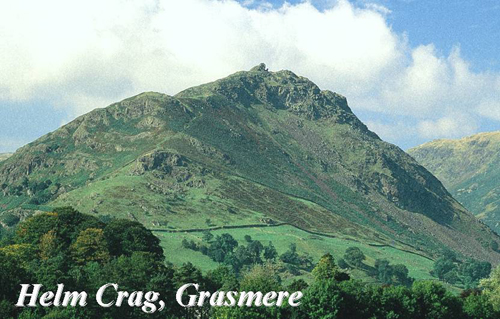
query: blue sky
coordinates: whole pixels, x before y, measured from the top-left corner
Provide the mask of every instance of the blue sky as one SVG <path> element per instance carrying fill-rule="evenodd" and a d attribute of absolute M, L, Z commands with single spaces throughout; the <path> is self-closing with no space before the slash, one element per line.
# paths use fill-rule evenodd
<path fill-rule="evenodd" d="M 346 96 L 354 112 L 373 130 L 383 138 L 405 149 L 436 138 L 457 138 L 483 131 L 500 130 L 500 2 L 492 0 L 471 1 L 391 0 L 319 0 L 306 3 L 293 0 L 284 5 L 283 1 L 144 0 L 140 1 L 108 0 L 104 6 L 101 1 L 91 0 L 73 6 L 62 0 L 47 0 L 42 4 L 34 0 L 28 0 L 22 4 L 2 2 L 0 12 L 0 152 L 10 152 L 84 113 L 138 93 L 151 90 L 174 94 L 186 87 L 210 81 L 265 61 L 271 70 L 288 69 L 308 77 L 322 88 L 336 91 Z M 30 3 L 31 10 L 26 10 L 26 3 Z"/>
<path fill-rule="evenodd" d="M 464 58 L 471 62 L 473 70 L 500 70 L 499 50 L 500 46 L 500 2 L 496 0 L 447 0 L 443 1 L 429 0 L 387 0 L 378 2 L 386 6 L 393 12 L 387 18 L 396 32 L 408 34 L 409 43 L 413 46 L 423 44 L 434 43 L 439 50 L 446 53 L 450 51 L 454 46 L 459 45 Z"/>
<path fill-rule="evenodd" d="M 387 15 L 387 21 L 397 33 L 407 33 L 410 45 L 415 46 L 432 43 L 441 51 L 447 53 L 456 45 L 460 46 L 464 58 L 471 62 L 472 66 L 475 70 L 500 70 L 500 61 L 498 53 L 500 49 L 500 2 L 496 0 L 377 0 L 373 1 L 363 0 L 351 1 L 358 6 L 363 7 L 370 4 L 377 4 L 383 6 L 392 12 Z M 323 0 L 311 1 L 317 8 L 322 9 L 327 8 L 336 1 Z M 256 7 L 265 3 L 272 3 L 274 7 L 281 7 L 285 1 L 253 1 L 252 7 Z M 298 0 L 286 1 L 292 4 L 302 2 Z M 247 1 L 238 1 L 242 4 Z"/>

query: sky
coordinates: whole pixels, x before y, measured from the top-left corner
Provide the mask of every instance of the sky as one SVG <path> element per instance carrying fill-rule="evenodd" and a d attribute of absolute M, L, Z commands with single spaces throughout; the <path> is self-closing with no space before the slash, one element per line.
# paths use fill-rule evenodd
<path fill-rule="evenodd" d="M 240 70 L 247 70 L 264 61 L 271 71 L 288 69 L 307 77 L 321 87 L 345 95 L 355 114 L 383 139 L 406 149 L 437 138 L 458 138 L 485 131 L 500 130 L 500 3 L 496 0 L 446 0 L 313 0 L 307 1 L 217 0 L 91 0 L 76 2 L 61 0 L 13 0 L 0 2 L 0 152 L 10 152 L 87 112 L 145 91 L 157 91 L 172 95 L 188 87 L 215 80 Z"/>

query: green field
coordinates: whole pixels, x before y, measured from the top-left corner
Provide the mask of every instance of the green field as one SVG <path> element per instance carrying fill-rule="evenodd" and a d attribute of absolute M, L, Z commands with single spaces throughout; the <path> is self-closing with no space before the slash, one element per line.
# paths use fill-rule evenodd
<path fill-rule="evenodd" d="M 410 276 L 419 279 L 433 279 L 429 272 L 433 265 L 433 261 L 417 254 L 407 252 L 388 246 L 375 246 L 343 238 L 334 238 L 307 233 L 292 226 L 285 225 L 276 227 L 258 227 L 234 229 L 227 229 L 212 231 L 212 235 L 219 235 L 223 233 L 229 233 L 241 244 L 245 243 L 244 236 L 249 235 L 255 240 L 261 241 L 265 246 L 271 240 L 280 254 L 286 251 L 291 243 L 295 243 L 300 254 L 308 253 L 316 263 L 324 253 L 331 253 L 336 260 L 341 259 L 347 247 L 353 246 L 359 247 L 368 258 L 363 262 L 369 266 L 373 266 L 376 259 L 387 259 L 393 264 L 401 263 L 407 266 Z M 176 233 L 154 232 L 161 240 L 161 244 L 164 250 L 167 261 L 178 265 L 186 262 L 190 262 L 198 266 L 204 271 L 214 269 L 218 264 L 199 252 L 183 248 L 180 243 L 184 239 L 202 242 L 202 232 Z M 351 270 L 353 276 L 364 280 L 372 281 L 364 272 L 357 270 Z"/>

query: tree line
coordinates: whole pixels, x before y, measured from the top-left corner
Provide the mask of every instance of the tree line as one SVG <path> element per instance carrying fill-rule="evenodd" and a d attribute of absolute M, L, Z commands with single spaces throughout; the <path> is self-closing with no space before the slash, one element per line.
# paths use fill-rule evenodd
<path fill-rule="evenodd" d="M 203 243 L 197 243 L 193 240 L 182 239 L 182 247 L 200 252 L 209 257 L 214 261 L 225 265 L 229 267 L 238 275 L 242 270 L 247 270 L 255 265 L 260 265 L 266 262 L 274 262 L 278 260 L 282 261 L 286 266 L 287 270 L 294 274 L 299 274 L 300 270 L 311 271 L 314 265 L 311 257 L 307 254 L 299 254 L 294 243 L 290 244 L 289 249 L 280 256 L 271 240 L 265 247 L 260 241 L 252 239 L 250 235 L 245 235 L 245 239 L 246 245 L 240 245 L 236 239 L 229 233 L 225 233 L 215 236 L 208 231 L 203 234 Z"/>
<path fill-rule="evenodd" d="M 70 208 L 60 208 L 48 213 L 38 214 L 21 222 L 12 231 L 2 232 L 0 243 L 0 318 L 215 318 L 440 318 L 500 318 L 500 268 L 495 269 L 488 278 L 479 281 L 479 288 L 466 290 L 460 295 L 453 294 L 437 281 L 414 281 L 401 284 L 404 278 L 405 269 L 382 260 L 376 263 L 377 275 L 383 277 L 387 284 L 367 284 L 351 278 L 346 270 L 339 267 L 341 260 L 349 267 L 363 267 L 364 257 L 355 249 L 349 249 L 337 263 L 331 254 L 325 254 L 317 263 L 310 266 L 313 279 L 309 282 L 299 279 L 287 284 L 283 281 L 273 260 L 281 258 L 293 264 L 302 260 L 304 256 L 297 253 L 296 247 L 291 246 L 285 253 L 278 255 L 271 242 L 264 246 L 247 237 L 244 244 L 238 245 L 227 236 L 206 237 L 207 255 L 222 261 L 219 267 L 204 274 L 191 263 L 175 266 L 167 262 L 157 238 L 139 223 L 121 219 L 111 219 L 101 220 L 93 216 L 82 214 Z M 48 290 L 55 290 L 57 284 L 63 282 L 70 291 L 88 291 L 90 301 L 99 286 L 109 282 L 118 282 L 121 289 L 131 291 L 139 290 L 160 292 L 167 304 L 165 311 L 146 315 L 140 309 L 125 307 L 102 308 L 90 302 L 86 307 L 68 308 L 18 308 L 14 307 L 20 288 L 20 283 L 40 283 Z M 175 302 L 175 293 L 180 286 L 189 282 L 200 283 L 200 290 L 211 291 L 301 291 L 305 294 L 299 307 L 248 307 L 238 308 L 218 307 L 184 308 Z M 242 267 L 234 267 L 234 263 L 226 261 L 227 256 L 243 260 L 251 260 Z"/>

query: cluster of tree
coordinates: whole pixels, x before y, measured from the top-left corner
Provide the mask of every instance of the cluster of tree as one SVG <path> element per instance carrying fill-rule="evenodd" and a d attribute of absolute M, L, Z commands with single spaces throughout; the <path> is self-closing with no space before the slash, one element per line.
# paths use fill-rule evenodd
<path fill-rule="evenodd" d="M 336 265 L 332 256 L 328 254 L 323 256 L 313 270 L 314 279 L 310 285 L 301 280 L 297 280 L 284 288 L 278 277 L 273 276 L 272 269 L 259 266 L 246 273 L 240 283 L 240 289 L 267 291 L 281 289 L 292 291 L 301 290 L 304 294 L 301 305 L 296 308 L 287 307 L 281 308 L 219 308 L 214 310 L 214 317 L 221 318 L 307 318 L 311 319 L 328 318 L 428 318 L 442 319 L 449 318 L 463 319 L 482 318 L 487 319 L 500 317 L 500 300 L 497 296 L 500 291 L 500 268 L 496 273 L 496 277 L 488 280 L 488 284 L 483 282 L 484 290 L 468 290 L 458 296 L 446 290 L 439 282 L 427 281 L 416 281 L 411 286 L 371 285 L 352 279 Z"/>
<path fill-rule="evenodd" d="M 469 259 L 464 262 L 460 262 L 453 253 L 446 252 L 443 257 L 439 258 L 434 264 L 431 274 L 436 277 L 445 282 L 456 285 L 457 284 L 461 284 L 466 288 L 473 288 L 478 286 L 480 280 L 489 276 L 491 271 L 491 264 L 488 262 L 481 262 L 473 259 Z"/>
<path fill-rule="evenodd" d="M 357 247 L 350 247 L 346 249 L 344 256 L 344 260 L 350 265 L 356 267 L 362 267 L 363 263 L 363 262 L 366 258 L 366 257 L 362 251 Z"/>
<path fill-rule="evenodd" d="M 374 269 L 364 264 L 363 262 L 366 258 L 363 252 L 357 247 L 348 247 L 345 252 L 344 258 L 339 260 L 338 265 L 341 269 L 346 269 L 354 267 L 363 268 L 367 273 L 371 274 L 378 279 L 379 282 L 386 285 L 398 285 L 411 286 L 414 280 L 408 276 L 409 272 L 406 266 L 402 264 L 391 265 L 389 261 L 384 259 L 377 259 L 375 262 Z"/>
<path fill-rule="evenodd" d="M 489 278 L 480 281 L 480 289 L 468 290 L 457 296 L 446 290 L 439 282 L 427 281 L 417 281 L 408 286 L 380 285 L 367 284 L 353 279 L 336 264 L 334 258 L 329 254 L 324 255 L 311 271 L 313 279 L 309 284 L 302 280 L 297 280 L 286 286 L 280 278 L 276 263 L 271 262 L 273 258 L 263 258 L 264 249 L 260 248 L 260 262 L 236 274 L 230 266 L 223 265 L 205 274 L 189 263 L 177 268 L 166 262 L 157 238 L 140 224 L 129 220 L 113 219 L 103 221 L 91 216 L 81 214 L 68 207 L 49 213 L 38 214 L 20 223 L 14 232 L 3 232 L 0 247 L 0 318 L 228 318 L 438 318 L 500 318 L 500 268 L 495 269 Z M 101 285 L 110 282 L 119 283 L 120 289 L 131 291 L 139 290 L 159 292 L 166 304 L 166 311 L 147 315 L 138 308 L 122 307 L 103 308 L 90 301 L 86 307 L 64 308 L 56 307 L 14 308 L 20 283 L 42 283 L 45 290 L 55 290 L 57 284 L 62 282 L 69 291 L 88 291 L 88 301 L 94 300 L 94 294 Z M 229 291 L 302 291 L 304 296 L 299 307 L 210 307 L 208 303 L 205 307 L 182 308 L 175 300 L 175 294 L 178 288 L 185 283 L 199 283 L 201 290 L 214 292 L 218 290 Z M 239 247 L 229 237 L 221 235 L 210 239 L 211 250 L 223 250 L 234 255 Z M 290 247 L 286 258 L 294 258 L 295 248 Z M 396 267 L 379 260 L 378 267 Z M 246 250 L 254 241 L 247 238 Z M 213 252 L 216 257 L 221 259 L 221 254 Z M 251 258 L 258 260 L 255 254 Z"/>
<path fill-rule="evenodd" d="M 86 307 L 66 308 L 51 307 L 47 308 L 14 308 L 19 293 L 21 283 L 41 283 L 45 291 L 55 291 L 58 283 L 63 283 L 67 291 L 86 291 L 89 295 L 88 300 L 94 300 L 97 289 L 104 284 L 110 282 L 119 283 L 121 289 L 132 291 L 139 290 L 147 291 L 154 290 L 164 295 L 174 296 L 177 288 L 187 282 L 199 282 L 211 289 L 220 289 L 217 285 L 205 280 L 198 269 L 189 264 L 177 268 L 165 263 L 162 249 L 157 238 L 139 223 L 121 219 L 113 219 L 106 223 L 92 216 L 79 213 L 70 208 L 61 208 L 49 213 L 38 214 L 18 224 L 15 231 L 3 232 L 0 247 L 0 318 L 149 318 L 156 316 L 146 315 L 141 310 L 127 307 L 114 307 L 105 309 L 90 301 Z M 175 298 L 167 298 L 167 306 L 174 317 L 183 317 L 186 311 L 175 302 Z"/>
<path fill-rule="evenodd" d="M 302 270 L 310 271 L 314 266 L 311 257 L 306 254 L 300 255 L 297 251 L 296 245 L 292 243 L 287 251 L 279 255 L 271 240 L 266 247 L 259 240 L 254 240 L 248 235 L 245 236 L 246 245 L 240 245 L 230 234 L 226 233 L 214 237 L 210 232 L 205 232 L 203 236 L 203 241 L 209 245 L 198 243 L 184 239 L 181 244 L 185 248 L 201 252 L 209 257 L 216 262 L 224 264 L 231 267 L 235 273 L 240 273 L 243 269 L 247 269 L 254 265 L 259 265 L 265 262 L 274 262 L 278 259 L 283 262 L 292 273 L 297 273 Z"/>
<path fill-rule="evenodd" d="M 402 264 L 391 265 L 390 262 L 384 259 L 377 259 L 375 262 L 375 268 L 377 272 L 377 277 L 380 282 L 384 284 L 388 284 L 409 286 L 413 283 L 414 279 L 408 276 L 409 272 L 406 266 Z"/>
<path fill-rule="evenodd" d="M 282 254 L 279 258 L 281 261 L 288 265 L 287 269 L 288 268 L 292 273 L 297 274 L 299 269 L 307 271 L 311 271 L 314 266 L 312 258 L 306 253 L 302 255 L 298 255 L 296 248 L 296 244 L 292 243 L 289 247 L 289 249 Z"/>

